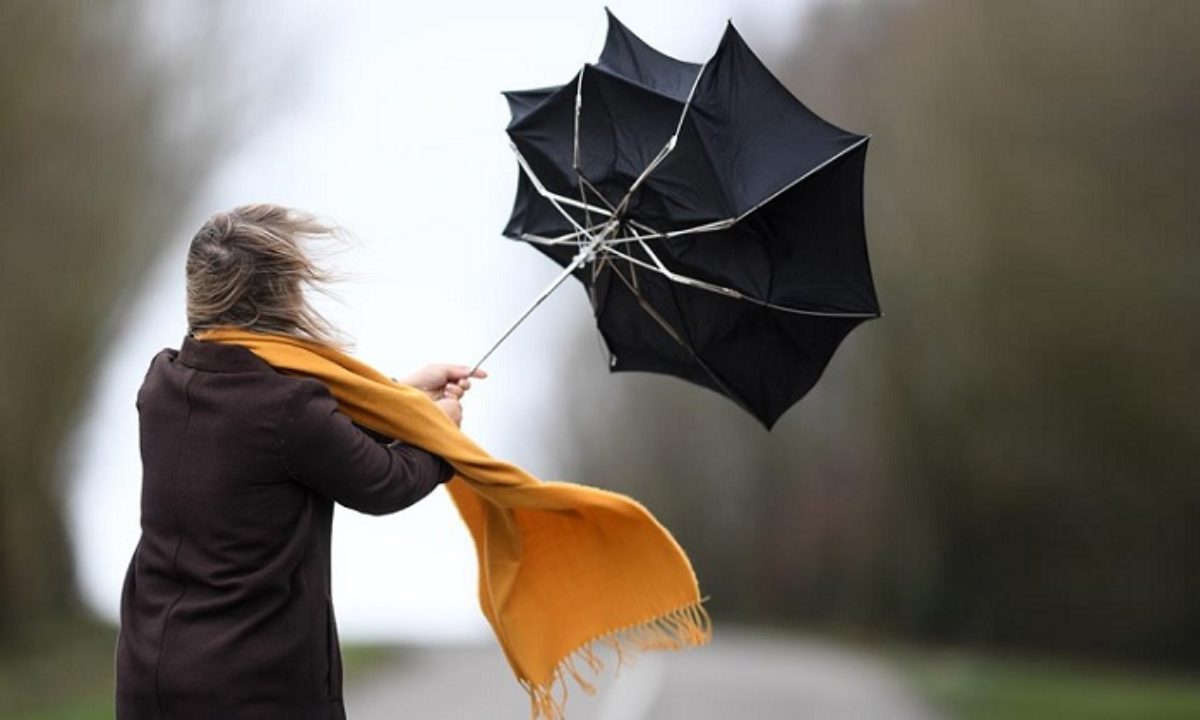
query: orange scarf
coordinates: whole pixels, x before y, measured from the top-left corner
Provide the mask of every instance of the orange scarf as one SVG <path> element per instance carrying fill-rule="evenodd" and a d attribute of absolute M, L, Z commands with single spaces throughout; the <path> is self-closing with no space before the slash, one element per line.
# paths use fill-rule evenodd
<path fill-rule="evenodd" d="M 562 718 L 568 673 L 587 691 L 593 689 L 576 668 L 575 659 L 583 661 L 593 673 L 601 668 L 592 648 L 598 642 L 617 649 L 674 650 L 706 643 L 712 633 L 690 562 L 668 531 L 638 502 L 617 493 L 568 483 L 542 482 L 517 466 L 491 457 L 455 426 L 423 391 L 395 382 L 366 365 L 330 347 L 293 337 L 221 328 L 196 334 L 198 339 L 243 345 L 280 372 L 309 376 L 324 382 L 336 399 L 341 410 L 359 424 L 443 457 L 457 472 L 447 487 L 475 542 L 479 564 L 479 595 L 481 606 L 517 678 L 531 696 L 533 718 Z"/>

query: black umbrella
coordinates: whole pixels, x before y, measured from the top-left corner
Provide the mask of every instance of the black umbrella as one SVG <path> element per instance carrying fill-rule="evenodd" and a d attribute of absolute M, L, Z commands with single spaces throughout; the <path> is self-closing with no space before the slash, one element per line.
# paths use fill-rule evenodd
<path fill-rule="evenodd" d="M 531 306 L 522 319 L 571 273 L 585 285 L 614 371 L 648 371 L 673 375 L 723 393 L 769 427 L 813 387 L 843 338 L 862 321 L 880 315 L 866 249 L 862 202 L 864 162 L 868 138 L 842 130 L 817 117 L 783 87 L 729 24 L 712 59 L 701 65 L 678 61 L 648 46 L 610 14 L 607 40 L 598 63 L 585 66 L 572 81 L 560 87 L 506 93 L 513 118 L 507 129 L 521 169 L 515 205 L 504 235 L 529 242 L 564 268 L 564 272 Z"/>

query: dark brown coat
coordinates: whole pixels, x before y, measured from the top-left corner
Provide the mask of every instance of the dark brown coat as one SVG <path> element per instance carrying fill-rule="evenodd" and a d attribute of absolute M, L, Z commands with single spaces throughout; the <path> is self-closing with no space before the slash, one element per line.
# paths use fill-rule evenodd
<path fill-rule="evenodd" d="M 327 720 L 344 718 L 340 655 L 330 591 L 330 535 L 334 502 L 370 514 L 393 513 L 418 501 L 451 475 L 449 466 L 433 454 L 365 432 L 340 412 L 327 388 L 317 380 L 281 375 L 243 347 L 185 339 L 179 351 L 165 350 L 155 357 L 137 397 L 143 470 L 141 536 L 127 572 L 121 603 L 121 625 L 116 651 L 116 720 Z"/>

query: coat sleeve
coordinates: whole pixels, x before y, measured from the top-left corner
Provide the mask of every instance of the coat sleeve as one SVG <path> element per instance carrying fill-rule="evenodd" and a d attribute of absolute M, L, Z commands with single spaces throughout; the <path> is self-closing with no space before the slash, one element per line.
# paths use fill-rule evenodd
<path fill-rule="evenodd" d="M 378 515 L 399 511 L 417 502 L 454 474 L 451 466 L 439 457 L 414 446 L 398 442 L 382 445 L 357 427 L 337 407 L 336 400 L 320 381 L 306 380 L 300 384 L 287 401 L 279 431 L 285 465 L 292 478 L 343 505 L 361 512 Z"/>

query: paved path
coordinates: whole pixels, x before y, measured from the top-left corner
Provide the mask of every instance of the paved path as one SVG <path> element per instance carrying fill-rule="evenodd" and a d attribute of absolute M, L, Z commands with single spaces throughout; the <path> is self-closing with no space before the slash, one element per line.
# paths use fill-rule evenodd
<path fill-rule="evenodd" d="M 936 716 L 881 661 L 832 644 L 785 639 L 760 631 L 718 628 L 712 646 L 680 653 L 641 655 L 633 665 L 626 664 L 615 679 L 608 670 L 599 683 L 599 694 L 589 697 L 572 684 L 567 708 L 569 720 L 936 720 Z M 345 700 L 350 720 L 529 720 L 528 703 L 497 647 L 490 645 L 474 647 L 406 649 L 400 658 L 349 685 Z"/>

